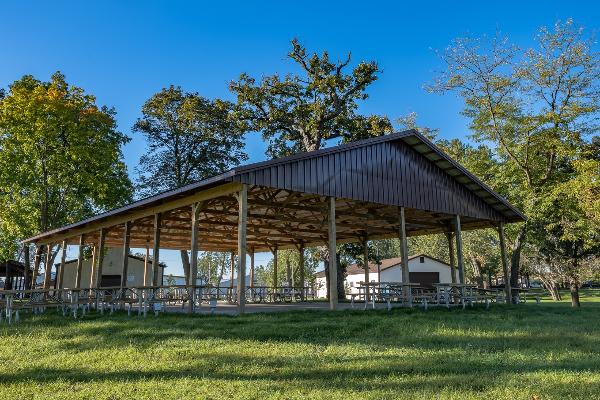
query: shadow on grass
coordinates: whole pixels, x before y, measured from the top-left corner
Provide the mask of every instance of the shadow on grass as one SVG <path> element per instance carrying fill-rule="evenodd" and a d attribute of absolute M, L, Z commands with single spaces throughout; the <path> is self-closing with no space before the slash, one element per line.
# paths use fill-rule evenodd
<path fill-rule="evenodd" d="M 580 310 L 572 310 L 565 304 L 498 306 L 488 311 L 481 308 L 462 310 L 433 309 L 428 311 L 397 309 L 390 311 L 350 311 L 338 312 L 312 311 L 246 315 L 238 317 L 212 316 L 163 315 L 144 319 L 119 313 L 112 316 L 92 315 L 77 321 L 48 314 L 24 321 L 21 326 L 0 329 L 0 335 L 18 331 L 26 337 L 34 337 L 42 332 L 50 338 L 48 347 L 62 354 L 83 353 L 97 349 L 118 352 L 133 346 L 139 352 L 160 348 L 164 353 L 175 352 L 187 346 L 189 351 L 177 355 L 177 363 L 168 367 L 153 362 L 145 369 L 136 364 L 119 371 L 96 371 L 83 364 L 80 369 L 73 368 L 26 366 L 23 370 L 2 372 L 2 382 L 8 384 L 32 381 L 42 383 L 64 380 L 69 382 L 169 380 L 182 378 L 260 381 L 297 381 L 302 385 L 354 390 L 420 390 L 426 380 L 428 387 L 482 390 L 491 384 L 491 377 L 498 382 L 527 373 L 585 372 L 597 374 L 600 369 L 600 303 L 586 305 Z M 266 344 L 307 346 L 291 352 L 278 353 L 268 348 L 261 350 Z M 324 351 L 330 346 L 351 346 L 350 354 Z M 194 347 L 202 340 L 213 340 L 218 348 Z M 239 349 L 256 346 L 255 355 L 245 355 Z M 600 392 L 597 381 L 586 386 L 585 390 Z M 226 347 L 219 349 L 219 342 L 238 345 Z M 403 388 L 397 387 L 400 378 Z M 559 385 L 555 389 L 566 389 Z"/>

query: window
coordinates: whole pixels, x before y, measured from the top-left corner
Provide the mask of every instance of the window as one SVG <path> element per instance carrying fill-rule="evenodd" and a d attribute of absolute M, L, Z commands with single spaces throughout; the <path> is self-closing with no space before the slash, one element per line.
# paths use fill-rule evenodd
<path fill-rule="evenodd" d="M 424 263 L 425 261 L 425 257 L 422 257 L 421 255 L 420 259 L 420 263 Z"/>

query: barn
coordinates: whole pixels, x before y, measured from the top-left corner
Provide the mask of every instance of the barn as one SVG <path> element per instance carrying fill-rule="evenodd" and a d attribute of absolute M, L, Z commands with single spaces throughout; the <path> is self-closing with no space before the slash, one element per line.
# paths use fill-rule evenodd
<path fill-rule="evenodd" d="M 424 287 L 431 287 L 436 283 L 453 283 L 459 281 L 458 271 L 454 269 L 455 279 L 453 280 L 450 264 L 430 256 L 423 254 L 410 256 L 408 259 L 408 265 L 410 282 L 417 283 Z M 396 257 L 382 260 L 380 264 L 369 263 L 369 282 L 392 283 L 403 282 L 402 271 L 402 257 Z M 362 266 L 357 264 L 347 265 L 344 285 L 348 295 L 359 293 L 358 288 L 361 282 L 365 282 L 365 272 Z M 324 271 L 320 271 L 315 276 L 315 286 L 317 297 L 326 297 L 326 279 Z"/>
<path fill-rule="evenodd" d="M 121 269 L 123 254 L 118 248 L 108 248 L 104 257 L 101 278 L 98 286 L 103 287 L 116 287 L 120 285 L 122 273 Z M 152 267 L 152 260 L 146 260 L 145 257 L 129 254 L 129 267 L 127 273 L 127 284 L 132 287 L 148 286 L 149 282 L 144 282 L 145 271 Z M 60 288 L 75 288 L 77 277 L 77 259 L 65 261 L 62 275 L 59 281 Z M 93 272 L 93 257 L 82 261 L 83 267 L 81 271 L 82 275 L 80 288 L 86 289 L 95 286 L 92 280 Z M 165 265 L 159 265 L 159 271 L 158 283 L 162 285 Z M 60 264 L 56 264 L 57 270 Z"/>

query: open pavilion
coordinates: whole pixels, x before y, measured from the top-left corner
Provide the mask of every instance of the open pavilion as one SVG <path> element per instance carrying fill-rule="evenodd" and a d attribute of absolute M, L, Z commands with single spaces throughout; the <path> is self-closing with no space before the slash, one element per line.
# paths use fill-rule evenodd
<path fill-rule="evenodd" d="M 101 276 L 105 247 L 120 247 L 125 255 L 133 248 L 151 248 L 154 267 L 159 265 L 161 248 L 191 251 L 189 286 L 196 285 L 198 250 L 237 252 L 237 312 L 244 312 L 247 299 L 246 290 L 253 282 L 245 282 L 247 257 L 253 270 L 253 253 L 268 251 L 274 252 L 275 282 L 278 249 L 297 249 L 303 257 L 305 247 L 327 245 L 329 250 L 329 293 L 335 293 L 337 285 L 336 244 L 396 237 L 400 239 L 403 265 L 407 265 L 409 236 L 443 233 L 447 235 L 452 267 L 458 268 L 461 284 L 464 278 L 461 231 L 493 227 L 498 230 L 505 282 L 509 281 L 503 228 L 506 223 L 525 221 L 525 216 L 513 206 L 415 130 L 401 132 L 283 158 L 237 167 L 225 173 L 187 186 L 159 194 L 84 220 L 25 239 L 24 244 L 46 247 L 62 246 L 61 265 L 64 265 L 67 245 L 79 245 L 78 278 L 82 275 L 84 245 L 94 245 L 93 276 Z M 127 287 L 128 257 L 123 257 L 121 288 Z M 147 282 L 158 285 L 158 270 L 149 268 Z M 337 295 L 330 295 L 329 305 L 332 310 L 338 307 Z M 45 277 L 50 277 L 51 262 L 46 262 Z M 34 271 L 41 264 L 39 255 L 34 261 Z M 511 299 L 510 286 L 506 285 L 506 298 Z M 45 255 L 50 260 L 50 250 Z"/>

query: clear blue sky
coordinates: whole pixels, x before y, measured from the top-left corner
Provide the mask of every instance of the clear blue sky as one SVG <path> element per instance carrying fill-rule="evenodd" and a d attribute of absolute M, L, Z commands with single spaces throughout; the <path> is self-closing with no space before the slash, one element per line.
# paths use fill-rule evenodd
<path fill-rule="evenodd" d="M 421 2 L 346 1 L 280 2 L 251 2 L 115 1 L 111 2 L 23 1 L 3 1 L 0 7 L 0 86 L 5 87 L 26 73 L 46 81 L 54 71 L 61 70 L 70 82 L 97 96 L 98 103 L 115 107 L 120 130 L 133 138 L 123 151 L 131 174 L 144 148 L 144 139 L 131 133 L 131 127 L 140 113 L 141 104 L 160 88 L 173 84 L 209 97 L 231 98 L 226 85 L 244 71 L 256 76 L 292 71 L 293 65 L 284 57 L 289 49 L 289 40 L 296 37 L 312 51 L 328 50 L 333 58 L 342 58 L 350 50 L 355 61 L 376 60 L 385 71 L 369 90 L 370 97 L 361 107 L 362 112 L 384 114 L 393 119 L 413 111 L 418 113 L 420 124 L 438 128 L 442 137 L 463 137 L 468 134 L 467 123 L 459 114 L 461 102 L 453 96 L 439 96 L 425 93 L 422 87 L 441 66 L 433 50 L 443 49 L 453 38 L 466 35 L 493 35 L 498 29 L 523 46 L 530 45 L 538 27 L 571 17 L 590 30 L 597 30 L 600 19 L 600 4 L 592 1 L 525 1 Z M 247 149 L 251 162 L 264 159 L 264 145 L 257 135 L 248 135 Z"/>

